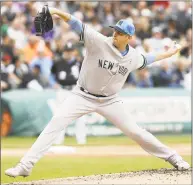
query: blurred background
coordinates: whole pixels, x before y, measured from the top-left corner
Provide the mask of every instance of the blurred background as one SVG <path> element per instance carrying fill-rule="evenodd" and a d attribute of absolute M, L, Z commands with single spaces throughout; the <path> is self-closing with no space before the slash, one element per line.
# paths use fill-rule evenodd
<path fill-rule="evenodd" d="M 168 1 L 139 1 L 96 2 L 55 1 L 48 2 L 49 6 L 58 8 L 63 11 L 70 13 L 106 36 L 112 36 L 112 30 L 108 27 L 123 18 L 132 21 L 136 27 L 136 33 L 129 44 L 144 54 L 151 52 L 166 51 L 174 40 L 181 44 L 183 48 L 177 55 L 155 63 L 143 70 L 135 71 L 130 74 L 120 95 L 124 100 L 127 111 L 136 120 L 139 125 L 155 135 L 160 140 L 177 151 L 191 164 L 191 135 L 192 131 L 191 116 L 191 77 L 192 65 L 191 61 L 192 49 L 192 2 Z M 22 2 L 1 2 L 1 110 L 0 114 L 1 128 L 1 150 L 2 162 L 1 179 L 3 183 L 16 181 L 4 175 L 4 170 L 16 164 L 36 139 L 48 123 L 59 104 L 68 96 L 70 91 L 74 86 L 78 78 L 85 51 L 84 45 L 78 42 L 80 37 L 68 27 L 69 26 L 56 16 L 53 16 L 54 22 L 54 29 L 41 37 L 36 37 L 33 22 L 37 12 L 45 3 L 24 1 Z M 92 113 L 77 120 L 60 133 L 55 144 L 60 146 L 53 146 L 48 156 L 39 161 L 31 176 L 27 178 L 18 178 L 17 181 L 24 181 L 74 176 L 121 172 L 171 167 L 172 166 L 160 159 L 151 157 L 117 128 L 100 115 Z M 45 169 L 48 164 L 52 167 Z"/>
<path fill-rule="evenodd" d="M 34 18 L 37 12 L 45 4 L 42 2 L 34 2 L 27 1 L 23 2 L 1 2 L 1 85 L 2 99 L 1 124 L 2 128 L 1 133 L 2 136 L 13 135 L 38 135 L 45 126 L 51 117 L 57 102 L 62 101 L 66 96 L 64 92 L 71 90 L 76 83 L 78 78 L 85 51 L 84 45 L 78 42 L 80 37 L 68 27 L 69 26 L 56 16 L 53 16 L 54 22 L 54 29 L 40 37 L 35 36 L 34 23 Z M 70 1 L 66 2 L 58 1 L 53 2 L 48 2 L 49 6 L 58 8 L 73 15 L 91 26 L 98 31 L 107 36 L 112 36 L 112 29 L 108 26 L 116 23 L 120 19 L 128 19 L 133 22 L 136 27 L 136 33 L 129 44 L 144 54 L 152 52 L 166 51 L 174 40 L 181 44 L 183 48 L 179 53 L 172 57 L 155 63 L 142 70 L 133 72 L 129 75 L 124 87 L 122 95 L 129 101 L 133 98 L 139 101 L 133 105 L 135 109 L 128 106 L 128 111 L 135 113 L 139 123 L 150 120 L 145 123 L 164 122 L 185 122 L 189 122 L 188 129 L 191 127 L 190 122 L 190 107 L 191 71 L 192 65 L 191 61 L 192 47 L 192 2 L 155 1 L 121 2 L 122 1 L 110 2 L 80 2 Z M 101 123 L 106 121 L 98 115 L 93 114 L 84 121 L 94 126 L 97 122 Z M 68 134 L 72 136 L 75 131 L 69 128 Z M 87 134 L 95 135 L 91 127 Z M 165 104 L 159 98 L 164 95 L 165 99 Z M 141 97 L 143 101 L 145 96 L 146 104 L 142 104 Z M 177 118 L 173 110 L 179 112 Z M 141 98 L 136 98 L 136 93 L 138 93 Z M 157 97 L 156 102 L 150 97 Z M 103 133 L 101 129 L 95 133 Z M 154 119 L 149 120 L 153 115 Z M 181 124 L 180 128 L 184 128 Z"/>

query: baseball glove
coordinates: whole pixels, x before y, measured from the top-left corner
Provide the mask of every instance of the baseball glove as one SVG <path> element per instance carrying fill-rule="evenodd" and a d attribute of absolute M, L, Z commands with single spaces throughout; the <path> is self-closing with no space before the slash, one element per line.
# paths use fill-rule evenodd
<path fill-rule="evenodd" d="M 53 29 L 53 20 L 48 7 L 46 4 L 44 7 L 43 5 L 42 11 L 37 13 L 36 18 L 35 16 L 34 22 L 36 34 L 36 36 L 43 36 L 45 32 L 47 32 Z"/>

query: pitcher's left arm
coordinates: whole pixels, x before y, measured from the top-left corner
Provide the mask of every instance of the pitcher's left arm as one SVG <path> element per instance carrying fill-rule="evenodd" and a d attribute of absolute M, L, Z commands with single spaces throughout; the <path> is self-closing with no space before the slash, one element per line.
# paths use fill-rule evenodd
<path fill-rule="evenodd" d="M 180 46 L 182 45 L 180 45 L 175 42 L 173 42 L 172 46 L 166 51 L 159 53 L 149 53 L 145 55 L 141 54 L 140 53 L 139 58 L 138 69 L 142 69 L 146 67 L 148 65 L 152 64 L 154 62 L 159 61 L 163 59 L 168 58 L 174 55 L 180 51 L 182 47 Z"/>

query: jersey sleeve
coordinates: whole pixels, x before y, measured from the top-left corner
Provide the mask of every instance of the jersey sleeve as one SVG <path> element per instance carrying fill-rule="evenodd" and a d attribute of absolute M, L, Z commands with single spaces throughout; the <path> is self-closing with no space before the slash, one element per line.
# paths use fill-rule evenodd
<path fill-rule="evenodd" d="M 142 54 L 138 53 L 137 58 L 137 69 L 142 70 L 140 69 L 144 69 L 147 65 L 147 61 L 146 57 Z"/>
<path fill-rule="evenodd" d="M 78 35 L 81 35 L 83 30 L 83 24 L 80 20 L 73 16 L 71 16 L 71 18 L 68 22 L 69 26 L 70 24 L 71 29 L 75 31 Z"/>
<path fill-rule="evenodd" d="M 82 24 L 83 28 L 81 29 L 83 30 L 81 34 L 80 35 L 80 41 L 81 41 L 86 45 L 84 46 L 88 49 L 95 48 L 97 45 L 97 47 L 100 46 L 100 42 L 104 41 L 104 40 L 106 37 L 102 34 L 98 32 L 89 26 L 85 24 Z"/>

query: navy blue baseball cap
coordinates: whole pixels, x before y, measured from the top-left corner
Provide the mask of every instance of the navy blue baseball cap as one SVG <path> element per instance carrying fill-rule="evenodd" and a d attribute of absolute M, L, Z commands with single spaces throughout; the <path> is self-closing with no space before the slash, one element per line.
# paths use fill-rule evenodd
<path fill-rule="evenodd" d="M 118 31 L 124 34 L 126 34 L 132 36 L 134 35 L 135 31 L 135 27 L 131 21 L 124 19 L 122 19 L 115 24 L 117 25 L 111 26 L 109 27 L 113 28 Z"/>

